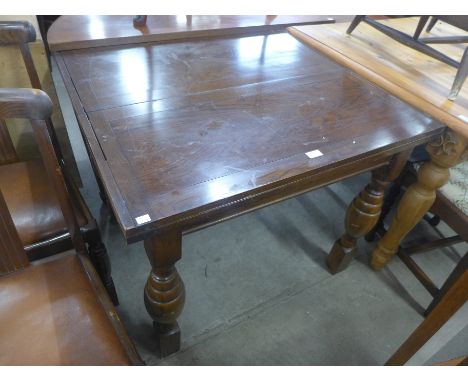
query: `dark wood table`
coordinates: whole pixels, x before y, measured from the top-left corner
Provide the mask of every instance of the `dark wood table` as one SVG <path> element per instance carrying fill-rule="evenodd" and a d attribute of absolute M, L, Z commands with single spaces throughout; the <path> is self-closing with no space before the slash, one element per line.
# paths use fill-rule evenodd
<path fill-rule="evenodd" d="M 355 200 L 352 212 L 347 215 L 353 234 L 347 239 L 346 255 L 352 254 L 356 246 L 356 239 L 372 228 L 379 216 L 385 188 L 398 174 L 412 149 L 442 132 L 442 125 L 306 46 L 287 34 L 238 38 L 201 39 L 183 42 L 153 43 L 82 49 L 56 53 L 56 57 L 80 125 L 95 170 L 127 242 L 132 243 L 143 240 L 152 267 L 144 293 L 147 311 L 154 321 L 162 356 L 177 351 L 180 345 L 180 332 L 176 320 L 183 308 L 185 295 L 183 283 L 174 265 L 181 257 L 181 243 L 183 234 L 312 190 L 372 169 L 372 180 Z"/>

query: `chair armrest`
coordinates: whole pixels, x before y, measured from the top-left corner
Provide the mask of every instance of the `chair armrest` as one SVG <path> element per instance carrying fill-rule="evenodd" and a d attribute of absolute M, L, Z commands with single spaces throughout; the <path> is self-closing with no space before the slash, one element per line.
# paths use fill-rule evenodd
<path fill-rule="evenodd" d="M 53 105 L 52 102 L 47 94 L 41 90 L 25 88 L 0 88 L 0 119 L 19 118 L 34 120 L 44 120 L 50 117 L 53 109 Z"/>
<path fill-rule="evenodd" d="M 0 44 L 20 44 L 32 42 L 36 41 L 36 33 L 34 28 L 32 24 L 28 21 L 2 21 L 0 24 Z"/>

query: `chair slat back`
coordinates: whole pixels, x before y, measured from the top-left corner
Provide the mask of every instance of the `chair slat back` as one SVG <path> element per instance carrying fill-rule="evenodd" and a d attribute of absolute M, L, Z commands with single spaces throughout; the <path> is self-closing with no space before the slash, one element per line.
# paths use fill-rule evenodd
<path fill-rule="evenodd" d="M 6 21 L 4 22 L 0 22 L 0 45 L 16 45 L 20 48 L 26 68 L 33 88 L 41 89 L 40 81 L 30 52 L 28 43 L 36 41 L 36 32 L 32 24 L 28 21 Z"/>
<path fill-rule="evenodd" d="M 15 45 L 19 47 L 30 81 L 32 88 L 38 89 L 42 90 L 42 86 L 35 66 L 32 57 L 30 49 L 28 44 L 32 42 L 36 41 L 36 32 L 34 26 L 28 21 L 7 21 L 5 22 L 0 22 L 0 45 Z M 9 151 L 14 147 L 4 122 L 0 120 L 0 152 L 2 151 L 1 147 Z M 50 117 L 45 120 L 49 128 L 53 145 L 60 162 L 63 162 L 63 155 L 61 151 L 52 121 Z M 0 153 L 0 164 L 10 163 L 15 160 L 7 159 L 3 161 Z M 17 154 L 15 150 L 16 160 L 18 160 Z"/>

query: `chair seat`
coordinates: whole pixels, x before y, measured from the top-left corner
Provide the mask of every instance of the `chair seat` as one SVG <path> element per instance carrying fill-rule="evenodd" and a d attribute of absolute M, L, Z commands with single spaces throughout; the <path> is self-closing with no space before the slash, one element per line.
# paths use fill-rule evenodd
<path fill-rule="evenodd" d="M 440 192 L 450 201 L 462 212 L 468 217 L 468 162 L 465 161 L 450 169 L 450 178 L 448 182 L 440 189 Z"/>
<path fill-rule="evenodd" d="M 24 247 L 44 241 L 63 234 L 68 231 L 66 223 L 61 210 L 59 202 L 49 181 L 44 166 L 40 160 L 23 161 L 0 166 L 0 188 L 3 194 Z M 87 222 L 86 218 L 78 208 L 75 212 L 80 227 L 86 226 Z"/>
<path fill-rule="evenodd" d="M 39 264 L 33 264 L 23 270 L 0 277 L 0 365 L 127 365 L 131 363 L 124 349 L 81 264 L 80 260 L 76 254 L 66 254 Z"/>

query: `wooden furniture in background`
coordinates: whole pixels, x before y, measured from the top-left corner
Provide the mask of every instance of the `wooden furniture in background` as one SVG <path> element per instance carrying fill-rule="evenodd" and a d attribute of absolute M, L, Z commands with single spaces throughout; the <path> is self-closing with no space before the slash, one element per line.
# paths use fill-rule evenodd
<path fill-rule="evenodd" d="M 136 15 L 138 16 L 134 16 L 133 20 L 133 24 L 135 27 L 139 27 L 146 26 L 147 20 L 147 15 Z"/>
<path fill-rule="evenodd" d="M 239 36 L 266 34 L 284 32 L 285 28 L 292 25 L 303 25 L 323 23 L 332 23 L 336 20 L 350 20 L 351 16 L 300 15 L 296 16 L 228 15 L 195 15 L 191 16 L 181 15 L 162 15 L 141 16 L 141 23 L 134 26 L 133 21 L 133 16 L 117 16 L 77 15 L 69 16 L 65 15 L 56 20 L 48 32 L 48 42 L 51 51 L 60 51 L 86 48 L 149 42 L 183 40 L 197 38 Z M 145 24 L 141 25 L 144 19 Z"/>
<path fill-rule="evenodd" d="M 29 35 L 29 42 L 24 39 L 15 41 L 15 37 L 9 37 L 14 39 L 9 41 L 6 32 L 4 38 L 0 38 L 0 67 L 2 68 L 0 78 L 0 87 L 7 88 L 25 88 L 29 87 L 40 88 L 48 94 L 54 103 L 54 110 L 51 118 L 69 174 L 73 177 L 77 185 L 81 186 L 81 181 L 61 111 L 47 58 L 46 49 L 40 34 Z M 40 157 L 31 129 L 27 121 L 17 120 L 8 122 L 7 126 L 9 130 L 12 143 L 20 160 L 28 160 Z M 34 31 L 38 30 L 36 16 L 10 16 L 0 15 L 0 22 L 2 29 L 19 20 L 23 20 L 32 24 Z M 28 38 L 26 34 L 21 38 Z M 4 133 L 6 129 L 1 129 Z"/>
<path fill-rule="evenodd" d="M 301 26 L 288 29 L 295 37 L 347 68 L 384 89 L 389 93 L 444 124 L 448 127 L 445 132 L 426 146 L 431 160 L 422 166 L 418 173 L 417 182 L 411 185 L 401 200 L 395 216 L 386 234 L 378 243 L 372 255 L 371 266 L 375 269 L 380 269 L 397 253 L 400 243 L 411 229 L 419 222 L 435 201 L 436 190 L 445 184 L 449 177 L 449 168 L 457 164 L 466 148 L 468 141 L 468 88 L 463 88 L 454 102 L 448 101 L 446 95 L 451 86 L 454 75 L 454 69 L 415 50 L 405 46 L 364 24 L 351 35 L 346 34 L 348 23 L 318 26 Z M 359 232 L 350 224 L 346 224 L 346 234 L 336 242 L 330 253 L 328 262 L 333 272 L 343 270 L 349 262 L 349 258 L 354 251 L 354 240 L 367 232 Z M 418 20 L 413 18 L 385 20 L 379 22 L 407 33 L 413 32 Z M 443 52 L 454 59 L 460 58 L 464 51 L 460 46 L 442 45 Z M 455 28 L 444 24 L 433 29 L 435 35 L 451 33 Z M 354 206 L 359 200 L 359 196 L 348 209 L 348 216 L 353 214 Z M 407 127 L 416 134 L 419 129 L 413 125 Z"/>
<path fill-rule="evenodd" d="M 453 84 L 448 95 L 448 99 L 454 100 L 458 94 L 468 74 L 468 46 L 464 51 L 462 58 L 460 62 L 456 61 L 442 52 L 433 48 L 429 44 L 455 44 L 468 43 L 468 35 L 453 35 L 432 37 L 420 38 L 421 33 L 431 16 L 419 16 L 419 20 L 412 36 L 389 26 L 381 23 L 368 16 L 361 15 L 354 18 L 347 30 L 347 34 L 351 34 L 356 27 L 363 21 L 383 33 L 401 43 L 408 46 L 457 69 Z M 463 31 L 468 32 L 468 16 L 462 16 L 434 16 L 426 30 L 427 32 L 431 31 L 437 21 L 443 21 Z"/>
<path fill-rule="evenodd" d="M 180 349 L 180 333 L 176 320 L 183 308 L 185 296 L 184 286 L 175 265 L 182 255 L 181 246 L 183 234 L 309 191 L 374 168 L 371 182 L 364 192 L 351 222 L 359 228 L 369 225 L 366 216 L 378 216 L 385 186 L 399 173 L 413 147 L 441 134 L 442 126 L 300 43 L 286 33 L 238 38 L 196 39 L 192 41 L 115 46 L 59 52 L 55 55 L 90 153 L 122 232 L 129 244 L 143 240 L 152 267 L 145 289 L 145 305 L 155 324 L 161 355 L 165 356 Z"/>
<path fill-rule="evenodd" d="M 0 197 L 0 325 L 2 332 L 0 343 L 0 365 L 116 365 L 143 364 L 126 332 L 93 267 L 87 258 L 85 245 L 81 236 L 71 201 L 68 197 L 67 186 L 54 150 L 46 122 L 52 111 L 52 102 L 43 91 L 31 89 L 0 89 L 0 119 L 21 118 L 30 120 L 46 169 L 44 181 L 48 180 L 52 186 L 51 192 L 55 194 L 72 238 L 76 253 L 67 253 L 30 265 L 1 189 Z"/>
<path fill-rule="evenodd" d="M 19 159 L 5 124 L 0 117 L 0 187 L 3 191 L 25 249 L 29 256 L 30 260 L 36 260 L 45 256 L 64 251 L 72 247 L 72 241 L 55 195 L 46 181 L 45 172 L 41 159 L 32 159 L 24 162 Z M 45 120 L 53 145 L 67 183 L 70 196 L 80 229 L 80 233 L 89 247 L 90 257 L 113 301 L 117 305 L 118 299 L 112 278 L 109 258 L 101 237 L 97 223 L 86 204 L 72 178 L 68 173 L 66 163 L 62 155 L 52 122 L 50 117 Z M 35 39 L 35 30 L 30 22 L 0 22 L 0 44 L 16 44 L 20 47 L 32 85 L 40 89 L 41 85 L 27 44 Z M 14 131 L 17 125 L 12 123 L 10 129 Z"/>
<path fill-rule="evenodd" d="M 445 292 L 438 303 L 423 322 L 418 327 L 408 338 L 392 356 L 385 365 L 402 365 L 408 361 L 461 307 L 465 304 L 468 299 L 468 252 L 458 264 L 455 271 L 458 276 Z M 464 356 L 457 364 L 466 365 L 467 362 Z"/>

